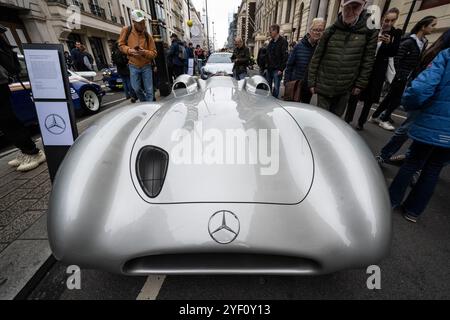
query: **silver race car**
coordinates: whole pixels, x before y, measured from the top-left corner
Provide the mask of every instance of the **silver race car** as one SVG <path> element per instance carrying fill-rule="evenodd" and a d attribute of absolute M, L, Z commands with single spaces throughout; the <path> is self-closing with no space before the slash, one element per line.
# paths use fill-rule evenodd
<path fill-rule="evenodd" d="M 123 107 L 110 113 L 82 134 L 69 151 L 57 174 L 51 196 L 48 218 L 49 239 L 54 256 L 65 263 L 130 275 L 161 274 L 320 274 L 351 268 L 365 267 L 380 261 L 388 252 L 391 235 L 390 203 L 382 173 L 367 146 L 351 127 L 334 115 L 314 106 L 278 100 L 271 96 L 268 83 L 259 75 L 239 81 L 223 76 L 212 77 L 206 81 L 183 74 L 176 80 L 171 96 L 156 103 L 148 103 Z"/>

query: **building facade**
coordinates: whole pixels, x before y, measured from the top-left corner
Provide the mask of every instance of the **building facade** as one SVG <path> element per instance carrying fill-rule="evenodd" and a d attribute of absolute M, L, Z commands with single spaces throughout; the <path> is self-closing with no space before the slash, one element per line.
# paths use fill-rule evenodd
<path fill-rule="evenodd" d="M 281 34 L 286 37 L 289 42 L 295 41 L 296 42 L 306 34 L 309 26 L 313 18 L 320 17 L 325 18 L 328 27 L 335 21 L 341 8 L 341 0 L 256 0 L 255 23 L 255 29 L 253 36 L 255 44 L 254 49 L 255 55 L 263 44 L 269 37 L 269 27 L 273 24 L 280 24 Z M 436 31 L 427 38 L 433 43 L 442 33 L 450 27 L 450 0 L 417 0 L 414 8 L 413 13 L 406 29 L 408 33 L 412 26 L 422 18 L 428 15 L 435 15 L 438 19 L 438 23 Z M 401 13 L 396 28 L 403 28 L 409 11 L 414 0 L 367 0 L 367 6 L 375 6 L 381 15 L 388 9 L 392 7 L 397 7 Z"/>

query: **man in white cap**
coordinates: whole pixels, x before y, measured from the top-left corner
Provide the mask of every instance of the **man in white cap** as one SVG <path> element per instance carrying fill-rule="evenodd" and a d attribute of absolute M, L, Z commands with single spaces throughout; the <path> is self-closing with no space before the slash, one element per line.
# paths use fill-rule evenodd
<path fill-rule="evenodd" d="M 318 106 L 340 116 L 344 113 L 350 94 L 357 95 L 367 86 L 371 74 L 376 52 L 378 31 L 369 27 L 368 19 L 371 15 L 364 10 L 366 0 L 341 0 L 342 11 L 333 25 L 326 29 L 315 51 L 309 67 L 308 85 L 313 93 L 318 93 Z"/>
<path fill-rule="evenodd" d="M 131 17 L 133 23 L 133 27 L 124 27 L 121 32 L 119 39 L 119 44 L 120 50 L 128 56 L 129 62 L 130 76 L 131 84 L 140 101 L 153 101 L 154 96 L 153 91 L 153 85 L 152 62 L 157 55 L 156 47 L 153 38 L 146 30 L 145 19 L 145 13 L 141 10 L 132 10 Z"/>

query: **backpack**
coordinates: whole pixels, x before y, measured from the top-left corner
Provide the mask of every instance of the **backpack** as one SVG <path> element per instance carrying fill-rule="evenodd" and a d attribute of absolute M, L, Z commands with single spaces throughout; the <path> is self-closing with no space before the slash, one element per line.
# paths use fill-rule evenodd
<path fill-rule="evenodd" d="M 0 51 L 0 65 L 10 74 L 8 75 L 14 76 L 20 73 L 21 69 L 21 66 L 18 57 L 17 52 L 13 51 L 12 48 L 6 41 L 2 41 Z"/>
<path fill-rule="evenodd" d="M 125 38 L 125 42 L 128 46 L 128 41 L 129 35 L 130 35 L 132 31 L 132 27 L 130 25 L 127 30 L 127 32 Z M 144 30 L 144 34 L 146 41 L 146 43 L 149 44 L 149 35 L 146 30 L 145 32 Z"/>
<path fill-rule="evenodd" d="M 124 66 L 128 65 L 128 60 L 127 55 L 123 53 L 118 49 L 114 49 L 112 53 L 112 62 L 118 67 Z"/>
<path fill-rule="evenodd" d="M 183 45 L 179 44 L 178 43 L 179 50 L 178 54 L 178 58 L 184 61 L 184 60 L 188 59 L 188 56 L 186 48 Z"/>

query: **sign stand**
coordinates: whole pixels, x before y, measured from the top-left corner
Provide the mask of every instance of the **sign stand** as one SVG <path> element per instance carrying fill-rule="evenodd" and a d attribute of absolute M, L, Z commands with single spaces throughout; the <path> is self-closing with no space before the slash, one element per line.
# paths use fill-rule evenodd
<path fill-rule="evenodd" d="M 64 56 L 64 49 L 62 44 L 23 44 L 24 54 L 34 101 L 36 109 L 50 176 L 52 182 L 53 182 L 57 171 L 66 154 L 78 135 L 73 104 L 71 97 L 67 69 Z"/>

